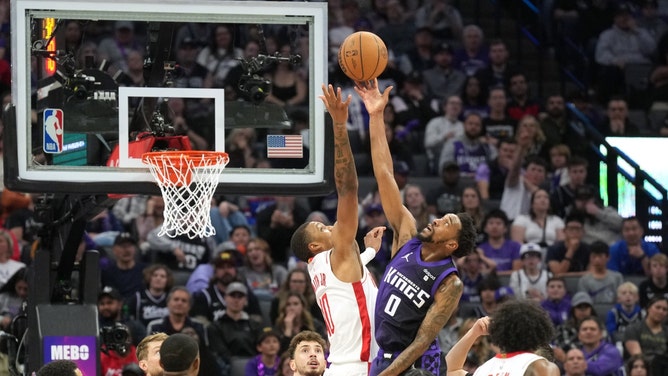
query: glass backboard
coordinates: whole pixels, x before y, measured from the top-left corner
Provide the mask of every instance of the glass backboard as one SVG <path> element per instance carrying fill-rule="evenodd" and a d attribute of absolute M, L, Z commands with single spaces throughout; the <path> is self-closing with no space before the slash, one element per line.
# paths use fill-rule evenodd
<path fill-rule="evenodd" d="M 223 151 L 230 155 L 230 163 L 221 176 L 217 192 L 235 194 L 287 192 L 291 194 L 321 194 L 331 190 L 331 162 L 325 161 L 329 146 L 323 105 L 317 98 L 321 83 L 327 82 L 327 3 L 252 1 L 203 1 L 143 0 L 104 2 L 90 1 L 12 0 L 12 107 L 5 115 L 5 184 L 11 189 L 28 192 L 81 193 L 158 193 L 158 189 L 140 156 L 145 152 L 159 150 L 200 150 Z"/>

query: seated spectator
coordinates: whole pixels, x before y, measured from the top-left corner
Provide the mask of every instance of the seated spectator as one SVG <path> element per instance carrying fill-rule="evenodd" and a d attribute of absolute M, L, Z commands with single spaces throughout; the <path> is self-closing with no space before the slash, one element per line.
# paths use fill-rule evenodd
<path fill-rule="evenodd" d="M 482 262 L 487 266 L 488 270 L 495 270 L 497 275 L 509 275 L 514 270 L 520 269 L 522 265 L 520 258 L 520 250 L 521 244 L 507 238 L 508 222 L 508 218 L 502 210 L 496 209 L 489 212 L 483 222 L 483 230 L 487 236 L 487 241 L 481 243 L 478 247 Z"/>
<path fill-rule="evenodd" d="M 264 77 L 272 82 L 271 91 L 265 100 L 267 102 L 276 104 L 282 107 L 300 106 L 304 104 L 307 97 L 308 88 L 308 84 L 306 79 L 300 75 L 295 65 L 288 61 L 281 61 L 271 66 L 265 74 Z M 287 58 L 294 52 L 288 43 L 280 47 L 280 55 Z"/>
<path fill-rule="evenodd" d="M 452 65 L 454 52 L 452 46 L 446 43 L 442 43 L 437 45 L 433 53 L 434 67 L 428 69 L 423 72 L 423 78 L 427 86 L 428 93 L 435 98 L 441 100 L 445 100 L 452 96 L 457 95 L 461 92 L 466 76 Z"/>
<path fill-rule="evenodd" d="M 256 219 L 257 235 L 271 244 L 272 258 L 275 263 L 286 264 L 288 260 L 290 241 L 292 235 L 298 226 L 304 222 L 310 211 L 305 207 L 296 201 L 295 197 L 287 196 L 275 196 L 275 203 L 267 206 L 259 211 L 256 215 Z"/>
<path fill-rule="evenodd" d="M 592 244 L 596 241 L 602 241 L 610 246 L 620 239 L 621 228 L 623 220 L 615 208 L 608 206 L 603 206 L 598 198 L 598 196 L 593 188 L 585 185 L 578 188 L 575 193 L 574 208 L 573 213 L 584 216 L 585 220 L 584 225 L 584 234 L 583 241 Z"/>
<path fill-rule="evenodd" d="M 509 76 L 508 84 L 507 85 L 510 96 L 510 100 L 507 106 L 507 112 L 510 118 L 519 121 L 524 117 L 528 115 L 535 117 L 537 117 L 540 111 L 540 107 L 539 102 L 529 96 L 529 90 L 525 74 L 519 72 L 515 72 Z"/>
<path fill-rule="evenodd" d="M 542 189 L 537 189 L 531 196 L 529 215 L 522 214 L 518 215 L 513 222 L 511 229 L 511 238 L 517 242 L 522 243 L 534 243 L 540 246 L 542 254 L 542 261 L 546 259 L 547 248 L 556 242 L 564 239 L 564 222 L 560 217 L 551 214 L 551 210 L 548 192 Z"/>
<path fill-rule="evenodd" d="M 273 263 L 270 246 L 264 239 L 258 238 L 254 238 L 249 241 L 244 261 L 244 266 L 239 268 L 239 272 L 246 282 L 258 297 L 264 297 L 265 300 L 272 300 L 279 286 L 283 283 L 287 276 L 287 271 L 284 266 Z"/>
<path fill-rule="evenodd" d="M 623 362 L 622 356 L 614 345 L 605 340 L 605 332 L 604 327 L 598 318 L 593 317 L 589 317 L 580 322 L 578 329 L 578 339 L 581 344 L 580 348 L 584 353 L 587 364 L 587 375 L 596 376 L 608 376 L 617 375 L 622 372 Z"/>
<path fill-rule="evenodd" d="M 631 324 L 641 321 L 644 317 L 644 313 L 638 302 L 638 287 L 631 282 L 624 282 L 617 288 L 617 302 L 613 308 L 607 313 L 606 322 L 606 328 L 609 336 L 614 343 L 622 343 L 626 328 Z"/>
<path fill-rule="evenodd" d="M 214 236 L 204 238 L 200 237 L 191 238 L 185 234 L 174 237 L 164 236 L 158 236 L 159 229 L 155 229 L 148 234 L 147 239 L 151 249 L 157 252 L 158 259 L 162 263 L 166 264 L 175 273 L 175 280 L 181 280 L 186 281 L 191 273 L 200 265 L 209 263 L 216 247 Z"/>
<path fill-rule="evenodd" d="M 565 352 L 572 348 L 579 348 L 578 329 L 580 324 L 583 320 L 593 316 L 597 316 L 590 296 L 586 293 L 582 292 L 578 292 L 573 297 L 571 301 L 571 308 L 567 320 L 556 328 L 557 334 L 552 344 L 554 351 L 556 360 L 563 363 L 565 356 Z"/>
<path fill-rule="evenodd" d="M 252 319 L 248 313 L 244 311 L 247 301 L 246 299 L 248 290 L 244 284 L 239 282 L 232 282 L 226 288 L 226 293 L 224 298 L 226 303 L 226 308 L 220 317 L 210 323 L 207 327 L 207 333 L 211 349 L 215 356 L 223 361 L 227 364 L 231 364 L 232 357 L 251 357 L 257 354 L 256 346 L 257 340 L 262 332 L 262 324 Z"/>
<path fill-rule="evenodd" d="M 527 159 L 525 170 L 521 171 L 522 162 L 529 151 L 531 144 L 531 140 L 525 137 L 521 137 L 517 144 L 517 150 L 506 178 L 500 205 L 500 208 L 505 211 L 509 218 L 513 220 L 520 214 L 528 214 L 531 206 L 531 198 L 532 194 L 546 183 L 547 165 L 545 161 L 538 157 L 532 157 Z"/>
<path fill-rule="evenodd" d="M 520 249 L 520 256 L 522 264 L 521 268 L 512 272 L 509 282 L 509 286 L 514 292 L 517 299 L 529 299 L 540 302 L 547 298 L 547 281 L 552 277 L 552 273 L 541 267 L 542 253 L 541 248 L 538 244 L 532 243 L 525 243 Z"/>
<path fill-rule="evenodd" d="M 651 364 L 645 356 L 640 354 L 629 357 L 625 366 L 626 376 L 647 376 L 652 375 L 650 372 L 651 369 L 650 364 Z"/>
<path fill-rule="evenodd" d="M 394 110 L 396 114 L 396 122 L 412 129 L 425 129 L 427 123 L 432 119 L 437 116 L 440 107 L 439 102 L 436 98 L 431 97 L 426 90 L 421 73 L 415 71 L 406 76 L 397 93 L 390 100 L 387 107 L 391 106 Z"/>
<path fill-rule="evenodd" d="M 559 185 L 553 192 L 550 199 L 555 214 L 563 218 L 565 218 L 573 209 L 576 190 L 580 187 L 586 185 L 587 171 L 589 165 L 588 161 L 584 158 L 578 156 L 574 156 L 568 160 L 567 164 L 568 184 Z"/>
<path fill-rule="evenodd" d="M 144 325 L 138 321 L 130 318 L 123 312 L 124 303 L 118 290 L 112 287 L 105 286 L 99 292 L 97 304 L 98 308 L 98 320 L 100 328 L 105 328 L 111 330 L 119 324 L 123 324 L 130 334 L 130 336 L 128 344 L 137 345 L 146 335 L 146 329 Z"/>
<path fill-rule="evenodd" d="M 447 142 L 461 137 L 464 133 L 464 128 L 463 123 L 459 120 L 462 110 L 462 100 L 456 95 L 447 96 L 443 103 L 444 115 L 435 117 L 428 122 L 426 126 L 424 138 L 424 148 L 430 164 L 429 171 L 435 173 L 437 161 L 440 157 L 442 148 Z"/>
<path fill-rule="evenodd" d="M 225 200 L 221 200 L 216 207 L 212 207 L 210 211 L 211 224 L 215 229 L 215 236 L 216 244 L 220 244 L 230 239 L 232 234 L 232 230 L 238 226 L 244 226 L 248 227 L 248 221 L 244 214 L 237 205 Z"/>
<path fill-rule="evenodd" d="M 28 278 L 26 274 L 26 268 L 22 268 L 12 275 L 6 284 L 0 288 L 0 329 L 7 331 L 9 330 L 13 319 L 23 311 L 23 305 L 26 301 L 28 296 Z"/>
<path fill-rule="evenodd" d="M 457 260 L 459 275 L 463 285 L 463 292 L 460 301 L 463 302 L 480 302 L 480 296 L 478 288 L 482 280 L 486 277 L 487 273 L 483 273 L 481 263 L 480 251 L 476 252 L 473 252 L 466 256 Z"/>
<path fill-rule="evenodd" d="M 555 328 L 566 323 L 569 317 L 569 314 L 571 310 L 571 301 L 567 293 L 565 280 L 562 277 L 554 277 L 549 278 L 546 284 L 546 298 L 541 303 L 542 308 L 547 312 Z"/>
<path fill-rule="evenodd" d="M 147 334 L 152 334 L 160 332 L 170 335 L 183 332 L 187 328 L 192 328 L 196 331 L 199 338 L 206 340 L 205 328 L 202 324 L 194 320 L 189 314 L 192 303 L 192 299 L 191 295 L 185 287 L 177 286 L 172 289 L 168 295 L 167 300 L 168 315 L 164 318 L 151 321 L 147 326 Z"/>
<path fill-rule="evenodd" d="M 660 252 L 656 244 L 645 241 L 643 227 L 637 217 L 629 217 L 622 220 L 622 239 L 614 244 L 610 248 L 610 259 L 607 265 L 608 269 L 620 272 L 624 275 L 649 275 L 649 258 Z"/>
<path fill-rule="evenodd" d="M 651 257 L 649 262 L 650 266 L 650 270 L 649 277 L 640 283 L 639 288 L 639 299 L 641 307 L 645 307 L 650 300 L 656 296 L 664 296 L 668 299 L 668 256 L 662 253 L 660 253 Z"/>
<path fill-rule="evenodd" d="M 110 286 L 119 290 L 125 300 L 130 299 L 136 292 L 144 289 L 144 282 L 143 271 L 146 265 L 137 261 L 136 253 L 137 247 L 136 239 L 128 232 L 118 234 L 115 239 L 112 248 L 112 252 L 114 256 L 114 260 L 105 265 L 101 265 L 101 282 L 103 286 Z"/>
<path fill-rule="evenodd" d="M 548 269 L 556 275 L 582 275 L 588 270 L 589 260 L 589 244 L 583 241 L 584 231 L 584 217 L 576 215 L 570 215 L 566 218 L 564 230 L 564 240 L 555 242 L 552 246 L 548 247 L 546 261 Z"/>
<path fill-rule="evenodd" d="M 145 211 L 140 214 L 134 221 L 134 226 L 131 232 L 136 234 L 138 243 L 141 249 L 145 250 L 150 248 L 147 242 L 147 237 L 150 232 L 155 229 L 162 226 L 164 219 L 164 199 L 159 195 L 148 197 L 145 205 Z"/>
<path fill-rule="evenodd" d="M 452 139 L 445 144 L 441 152 L 438 165 L 440 171 L 449 162 L 455 162 L 459 166 L 462 176 L 473 178 L 480 163 L 488 163 L 497 157 L 497 148 L 486 143 L 482 133 L 482 118 L 476 114 L 469 114 L 464 120 L 464 135 L 458 138 Z"/>
<path fill-rule="evenodd" d="M 247 247 L 252 235 L 252 231 L 248 224 L 241 224 L 233 226 L 229 233 L 229 239 L 221 243 L 216 246 L 216 253 L 222 252 L 224 250 L 236 250 L 237 252 L 236 256 L 243 256 L 246 252 Z M 242 258 L 240 257 L 236 260 L 239 267 L 242 262 Z"/>
<path fill-rule="evenodd" d="M 475 186 L 465 187 L 462 193 L 462 200 L 461 206 L 458 212 L 464 212 L 470 215 L 475 225 L 477 234 L 478 234 L 476 243 L 480 245 L 484 238 L 482 229 L 482 225 L 485 215 L 485 210 L 483 206 L 481 195 Z"/>
<path fill-rule="evenodd" d="M 545 154 L 543 148 L 545 141 L 545 137 L 538 121 L 536 117 L 532 115 L 525 115 L 518 120 L 518 125 L 516 131 L 515 138 L 518 143 L 523 142 L 526 144 L 526 154 L 524 157 L 526 162 L 528 157 L 535 156 L 541 157 Z M 547 171 L 547 164 L 546 169 Z"/>
<path fill-rule="evenodd" d="M 585 376 L 587 365 L 583 352 L 579 349 L 575 348 L 567 351 L 565 356 L 567 356 L 563 364 L 564 372 L 563 376 Z"/>
<path fill-rule="evenodd" d="M 479 77 L 473 75 L 467 77 L 464 83 L 462 91 L 460 96 L 462 100 L 463 107 L 462 108 L 462 116 L 467 116 L 471 113 L 476 113 L 483 118 L 483 126 L 485 120 L 489 115 L 489 109 L 487 103 L 488 94 L 483 88 Z"/>
<path fill-rule="evenodd" d="M 505 86 L 511 74 L 518 70 L 509 61 L 509 53 L 505 43 L 501 39 L 496 39 L 489 42 L 489 66 L 479 70 L 477 73 L 481 78 L 485 87 L 490 90 L 494 87 L 502 87 L 506 90 Z"/>
<path fill-rule="evenodd" d="M 607 269 L 606 265 L 609 259 L 609 248 L 604 242 L 596 242 L 591 244 L 590 251 L 589 271 L 580 278 L 578 284 L 578 292 L 587 292 L 595 303 L 606 303 L 610 304 L 616 302 L 617 289 L 623 282 L 623 277 L 621 273 Z"/>
<path fill-rule="evenodd" d="M 461 178 L 460 167 L 456 162 L 452 161 L 445 164 L 441 170 L 441 185 L 433 188 L 427 193 L 427 202 L 430 213 L 434 214 L 439 217 L 449 213 L 456 212 L 461 205 L 461 197 L 465 184 Z"/>
<path fill-rule="evenodd" d="M 12 233 L 8 230 L 0 229 L 0 288 L 6 284 L 13 275 L 21 269 L 27 267 L 24 263 L 17 261 L 13 258 L 15 247 L 14 247 L 17 243 L 14 238 Z"/>
<path fill-rule="evenodd" d="M 549 191 L 551 194 L 557 190 L 560 186 L 568 184 L 569 180 L 567 163 L 571 157 L 570 148 L 564 144 L 557 144 L 559 145 L 552 146 L 549 151 L 549 163 L 550 161 L 549 174 L 550 187 Z"/>
<path fill-rule="evenodd" d="M 628 105 L 625 99 L 617 97 L 614 97 L 608 101 L 606 113 L 606 118 L 600 123 L 595 125 L 603 137 L 616 136 L 640 136 L 640 131 L 637 125 L 631 122 L 628 116 Z"/>
<path fill-rule="evenodd" d="M 128 313 L 134 318 L 139 321 L 145 326 L 151 321 L 165 317 L 168 313 L 166 301 L 167 295 L 174 284 L 174 280 L 170 269 L 164 265 L 160 264 L 152 264 L 144 269 L 143 274 L 144 277 L 145 289 L 137 292 L 128 299 L 127 303 Z"/>
<path fill-rule="evenodd" d="M 479 165 L 475 175 L 475 182 L 483 200 L 490 200 L 501 201 L 507 175 L 512 165 L 516 151 L 516 142 L 512 139 L 503 139 L 499 141 L 497 158 L 487 163 L 482 163 Z"/>
<path fill-rule="evenodd" d="M 459 330 L 465 319 L 459 316 L 458 309 L 453 312 L 448 321 L 439 332 L 437 338 L 442 352 L 447 354 L 452 348 L 459 339 Z"/>
<path fill-rule="evenodd" d="M 287 297 L 283 306 L 279 306 L 279 314 L 275 323 L 274 328 L 280 334 L 281 352 L 287 349 L 293 337 L 303 330 L 308 330 L 315 331 L 324 337 L 325 333 L 325 326 L 320 320 L 314 319 L 307 309 L 304 297 L 298 293 L 290 292 Z"/>
<path fill-rule="evenodd" d="M 623 94 L 624 74 L 624 69 L 627 65 L 637 63 L 650 63 L 652 55 L 656 47 L 654 40 L 647 30 L 637 26 L 632 14 L 629 4 L 622 2 L 617 5 L 613 26 L 601 33 L 596 44 L 595 57 L 596 62 L 601 66 L 598 75 L 599 91 L 604 97 L 608 95 Z"/>
<path fill-rule="evenodd" d="M 668 300 L 663 296 L 656 296 L 650 300 L 645 308 L 647 314 L 644 320 L 635 323 L 628 326 L 624 334 L 624 347 L 630 356 L 641 354 L 646 356 L 650 362 L 658 355 L 665 355 L 668 350 L 668 327 L 665 322 L 668 315 Z"/>
<path fill-rule="evenodd" d="M 494 87 L 489 89 L 487 101 L 488 107 L 488 115 L 483 120 L 484 134 L 487 138 L 487 142 L 498 147 L 499 142 L 504 139 L 514 139 L 516 134 L 517 120 L 510 118 L 507 112 L 507 98 L 505 90 L 501 87 Z"/>
<path fill-rule="evenodd" d="M 584 155 L 587 149 L 586 141 L 569 123 L 570 119 L 566 110 L 565 101 L 564 97 L 558 94 L 548 95 L 545 105 L 545 112 L 540 115 L 541 130 L 545 136 L 544 150 L 549 151 L 554 146 L 562 144 L 567 145 L 573 155 Z"/>
<path fill-rule="evenodd" d="M 429 27 L 433 32 L 435 38 L 441 41 L 461 38 L 463 25 L 461 15 L 458 9 L 454 6 L 450 0 L 428 0 L 415 11 L 415 23 L 417 27 Z"/>
<path fill-rule="evenodd" d="M 464 318 L 480 318 L 491 315 L 497 306 L 496 291 L 502 287 L 496 275 L 490 274 L 480 281 L 477 287 L 479 295 L 478 303 L 466 310 L 460 310 L 460 316 Z"/>
<path fill-rule="evenodd" d="M 263 331 L 259 336 L 256 342 L 256 348 L 258 355 L 250 359 L 246 365 L 245 370 L 245 376 L 256 376 L 265 375 L 269 376 L 278 374 L 280 365 L 281 363 L 279 353 L 280 345 L 278 333 L 265 327 Z"/>
<path fill-rule="evenodd" d="M 413 40 L 413 47 L 407 52 L 406 56 L 410 62 L 412 69 L 416 71 L 422 71 L 434 67 L 433 54 L 434 39 L 432 30 L 428 27 L 419 27 L 415 32 Z"/>
<path fill-rule="evenodd" d="M 437 218 L 435 215 L 429 212 L 425 196 L 420 185 L 407 184 L 404 188 L 404 204 L 416 220 L 416 228 L 421 229 L 425 227 L 435 219 Z"/>
<path fill-rule="evenodd" d="M 310 312 L 313 317 L 322 320 L 322 313 L 316 301 L 314 291 L 311 287 L 311 280 L 307 270 L 296 268 L 291 270 L 290 270 L 284 282 L 280 286 L 275 298 L 272 300 L 270 308 L 269 317 L 271 323 L 275 323 L 278 316 L 278 311 L 280 306 L 285 304 L 285 301 L 290 292 L 295 292 L 303 295 L 307 303 Z"/>
<path fill-rule="evenodd" d="M 462 35 L 462 47 L 459 49 L 455 49 L 453 66 L 463 72 L 469 77 L 473 77 L 480 70 L 486 67 L 489 63 L 489 52 L 484 42 L 484 34 L 482 29 L 478 25 L 470 24 L 463 28 Z"/>

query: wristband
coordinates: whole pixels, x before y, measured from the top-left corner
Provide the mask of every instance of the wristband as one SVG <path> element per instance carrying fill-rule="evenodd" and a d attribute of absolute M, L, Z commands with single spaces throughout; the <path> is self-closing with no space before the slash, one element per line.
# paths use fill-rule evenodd
<path fill-rule="evenodd" d="M 375 248 L 371 247 L 366 247 L 365 252 L 370 250 L 374 252 L 375 254 L 377 251 Z"/>

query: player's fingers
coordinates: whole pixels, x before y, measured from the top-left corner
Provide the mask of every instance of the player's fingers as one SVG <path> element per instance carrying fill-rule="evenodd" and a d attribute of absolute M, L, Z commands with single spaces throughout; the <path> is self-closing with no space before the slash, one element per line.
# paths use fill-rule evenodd
<path fill-rule="evenodd" d="M 384 91 L 383 93 L 383 97 L 388 98 L 390 93 L 393 88 L 393 86 L 388 86 Z"/>

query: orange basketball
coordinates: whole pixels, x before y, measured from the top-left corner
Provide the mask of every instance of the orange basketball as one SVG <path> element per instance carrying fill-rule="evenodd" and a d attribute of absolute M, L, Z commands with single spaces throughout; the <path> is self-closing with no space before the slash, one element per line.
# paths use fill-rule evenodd
<path fill-rule="evenodd" d="M 360 31 L 349 35 L 344 41 L 340 47 L 338 55 L 338 62 L 343 72 L 350 78 L 355 81 L 367 81 L 372 80 L 380 75 L 385 69 L 387 65 L 388 57 L 387 49 L 383 41 L 376 35 L 370 32 Z"/>

